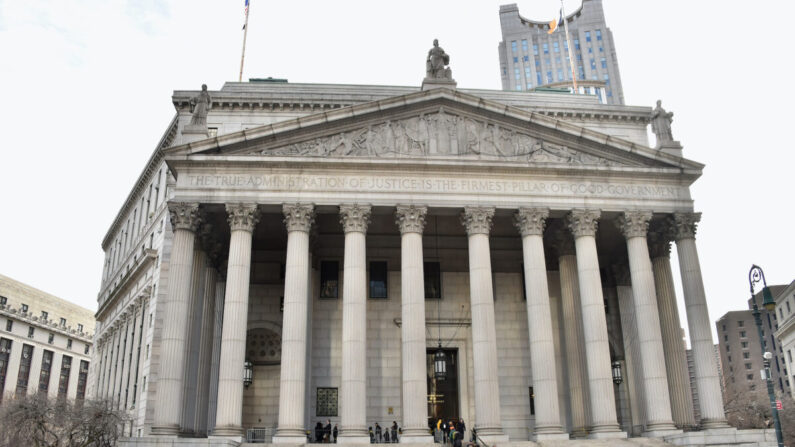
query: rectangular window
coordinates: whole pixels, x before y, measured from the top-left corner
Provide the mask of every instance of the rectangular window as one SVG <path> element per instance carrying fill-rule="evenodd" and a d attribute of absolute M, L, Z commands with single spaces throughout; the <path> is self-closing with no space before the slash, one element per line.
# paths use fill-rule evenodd
<path fill-rule="evenodd" d="M 82 333 L 84 328 L 82 324 L 78 324 L 77 327 L 78 332 Z"/>
<path fill-rule="evenodd" d="M 779 308 L 779 314 L 781 319 L 784 319 L 783 310 L 783 308 Z"/>
<path fill-rule="evenodd" d="M 552 83 L 554 80 L 552 73 L 553 72 L 548 70 L 546 73 L 547 81 L 547 83 Z"/>
<path fill-rule="evenodd" d="M 521 79 L 520 70 L 518 67 L 515 67 L 514 70 L 515 79 L 518 81 Z"/>
<path fill-rule="evenodd" d="M 584 66 L 580 65 L 578 67 L 578 78 L 582 80 L 585 78 Z"/>
<path fill-rule="evenodd" d="M 744 331 L 740 331 L 740 337 L 742 338 L 746 338 L 746 332 Z"/>
<path fill-rule="evenodd" d="M 58 398 L 65 398 L 67 394 L 68 390 L 68 384 L 70 375 L 72 358 L 64 355 L 62 358 L 61 370 L 60 370 L 58 390 Z"/>
<path fill-rule="evenodd" d="M 528 91 L 532 89 L 533 87 L 533 86 L 531 82 L 527 82 L 526 87 L 526 88 Z"/>
<path fill-rule="evenodd" d="M 85 344 L 84 347 L 84 354 L 87 355 L 89 354 L 90 350 L 90 346 L 89 344 Z"/>
<path fill-rule="evenodd" d="M 54 340 L 54 335 L 53 333 L 49 333 L 48 336 L 48 344 L 53 344 Z"/>
<path fill-rule="evenodd" d="M 724 341 L 727 342 L 728 342 L 728 335 L 724 334 Z"/>
<path fill-rule="evenodd" d="M 543 53 L 545 54 L 549 54 L 549 47 L 548 43 L 543 43 Z"/>
<path fill-rule="evenodd" d="M 748 342 L 741 342 L 741 346 L 743 349 L 747 349 L 748 347 Z"/>
<path fill-rule="evenodd" d="M 12 340 L 0 338 L 0 390 L 4 390 L 10 354 L 11 352 Z M 0 392 L 0 402 L 2 402 L 3 394 L 4 393 Z"/>
<path fill-rule="evenodd" d="M 732 360 L 732 358 L 729 354 L 728 358 L 728 362 L 731 362 Z"/>
<path fill-rule="evenodd" d="M 585 32 L 586 42 L 591 42 L 591 35 L 590 31 L 587 31 Z"/>
<path fill-rule="evenodd" d="M 528 79 L 528 83 L 531 78 L 531 74 L 529 65 L 524 67 L 525 77 L 527 81 Z M 529 90 L 529 87 L 528 88 Z"/>
<path fill-rule="evenodd" d="M 20 360 L 20 364 L 17 379 L 16 396 L 24 396 L 27 394 L 27 390 L 33 353 L 33 346 L 31 345 L 23 344 L 22 355 Z"/>
<path fill-rule="evenodd" d="M 369 283 L 370 289 L 370 298 L 387 298 L 387 278 L 388 274 L 387 263 L 386 261 L 370 261 L 370 279 Z"/>
<path fill-rule="evenodd" d="M 745 359 L 749 359 L 750 357 L 750 353 L 748 352 L 744 352 L 743 354 L 743 358 Z"/>
<path fill-rule="evenodd" d="M 516 92 L 517 91 L 521 91 L 522 89 L 522 88 L 521 84 L 517 84 L 515 87 Z"/>
<path fill-rule="evenodd" d="M 747 376 L 746 374 L 746 379 L 749 381 L 753 380 L 753 376 L 752 374 L 748 374 Z"/>
<path fill-rule="evenodd" d="M 537 80 L 537 84 L 540 85 L 542 84 L 542 75 L 540 71 L 537 71 L 536 76 Z"/>
<path fill-rule="evenodd" d="M 555 53 L 559 53 L 560 51 L 559 42 L 555 41 L 554 43 L 553 41 L 553 50 Z"/>
<path fill-rule="evenodd" d="M 591 58 L 590 61 L 590 66 L 592 70 L 596 70 L 596 64 L 595 59 Z"/>
<path fill-rule="evenodd" d="M 602 68 L 607 69 L 607 65 L 606 58 L 601 58 L 601 66 Z"/>
<path fill-rule="evenodd" d="M 13 327 L 13 321 L 9 319 L 6 322 L 6 331 L 11 332 Z"/>
<path fill-rule="evenodd" d="M 601 30 L 596 30 L 595 33 L 597 41 L 601 41 L 602 39 L 602 35 Z"/>
<path fill-rule="evenodd" d="M 338 414 L 338 388 L 317 388 L 316 416 L 321 417 L 336 417 Z"/>
<path fill-rule="evenodd" d="M 744 320 L 738 320 L 737 325 L 738 323 L 738 327 L 744 327 Z"/>
<path fill-rule="evenodd" d="M 44 321 L 47 321 L 48 319 L 48 312 L 42 310 L 40 319 Z"/>
<path fill-rule="evenodd" d="M 441 281 L 440 262 L 424 262 L 423 268 L 424 276 L 424 286 L 426 299 L 441 299 Z"/>
<path fill-rule="evenodd" d="M 528 43 L 526 39 L 521 40 L 522 48 L 523 53 L 527 53 L 528 51 Z"/>
<path fill-rule="evenodd" d="M 539 53 L 538 45 L 537 44 L 533 44 L 533 53 L 534 55 L 538 55 Z"/>
<path fill-rule="evenodd" d="M 40 393 L 47 394 L 49 386 L 53 356 L 53 351 L 43 350 L 42 364 L 40 374 L 39 383 L 39 387 L 38 389 Z"/>
<path fill-rule="evenodd" d="M 76 400 L 84 400 L 85 396 L 86 386 L 87 382 L 88 368 L 89 363 L 85 360 L 81 360 L 77 386 Z"/>
<path fill-rule="evenodd" d="M 574 41 L 575 47 L 576 50 L 580 50 L 581 48 L 580 44 L 579 39 L 575 39 Z"/>
<path fill-rule="evenodd" d="M 28 331 L 28 338 L 34 338 L 35 328 L 31 326 Z"/>
<path fill-rule="evenodd" d="M 602 46 L 599 46 L 599 52 L 602 53 L 604 52 L 604 50 Z"/>
<path fill-rule="evenodd" d="M 788 360 L 791 364 L 793 361 L 792 354 L 791 350 L 788 350 L 787 352 L 788 358 Z"/>
<path fill-rule="evenodd" d="M 535 404 L 534 400 L 535 398 L 534 391 L 533 387 L 529 387 L 529 393 L 530 413 L 531 415 L 535 415 Z"/>
<path fill-rule="evenodd" d="M 528 62 L 529 60 L 529 56 L 525 55 L 522 58 L 523 62 Z"/>
<path fill-rule="evenodd" d="M 7 297 L 3 296 L 0 296 L 0 305 L 1 305 L 5 306 L 7 303 Z"/>
<path fill-rule="evenodd" d="M 515 56 L 513 57 L 513 61 L 515 64 L 518 63 L 518 58 L 519 57 Z"/>
<path fill-rule="evenodd" d="M 67 323 L 67 320 L 64 318 L 60 318 L 60 326 L 65 327 Z"/>
<path fill-rule="evenodd" d="M 339 276 L 339 261 L 321 261 L 320 298 L 338 298 Z"/>
<path fill-rule="evenodd" d="M 516 53 L 517 51 L 517 43 L 516 41 L 512 41 L 511 44 L 512 53 Z"/>
<path fill-rule="evenodd" d="M 21 303 L 21 310 L 23 313 L 27 313 L 29 308 L 28 305 L 23 303 L 22 305 Z"/>
<path fill-rule="evenodd" d="M 752 364 L 750 363 L 745 363 L 744 365 L 746 370 L 750 370 L 752 368 Z"/>
<path fill-rule="evenodd" d="M 72 341 L 71 339 L 67 339 L 67 349 L 71 350 L 72 346 Z"/>
<path fill-rule="evenodd" d="M 791 313 L 791 309 L 790 302 L 788 299 L 785 303 L 786 303 L 787 311 L 788 314 Z"/>
<path fill-rule="evenodd" d="M 561 56 L 560 58 L 559 56 L 555 58 L 556 64 L 558 65 L 562 65 Z"/>
<path fill-rule="evenodd" d="M 557 71 L 558 81 L 563 81 L 564 79 L 563 70 L 560 68 L 558 68 Z"/>

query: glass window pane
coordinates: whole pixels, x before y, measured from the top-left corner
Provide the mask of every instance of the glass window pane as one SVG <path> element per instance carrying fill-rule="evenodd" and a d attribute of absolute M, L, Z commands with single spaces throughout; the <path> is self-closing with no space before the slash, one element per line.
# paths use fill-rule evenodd
<path fill-rule="evenodd" d="M 339 265 L 338 261 L 321 261 L 321 283 L 320 298 L 338 298 L 339 274 Z"/>

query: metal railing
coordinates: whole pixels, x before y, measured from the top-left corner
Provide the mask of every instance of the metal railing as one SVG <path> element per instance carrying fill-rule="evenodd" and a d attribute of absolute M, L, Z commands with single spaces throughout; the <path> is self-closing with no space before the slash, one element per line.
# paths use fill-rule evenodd
<path fill-rule="evenodd" d="M 275 431 L 275 429 L 270 427 L 264 428 L 250 428 L 246 430 L 246 443 L 265 443 L 269 444 L 272 442 L 272 438 Z"/>

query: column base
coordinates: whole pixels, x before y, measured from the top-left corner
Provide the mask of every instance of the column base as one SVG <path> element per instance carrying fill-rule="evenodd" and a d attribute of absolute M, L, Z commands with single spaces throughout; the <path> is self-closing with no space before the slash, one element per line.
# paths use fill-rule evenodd
<path fill-rule="evenodd" d="M 569 434 L 564 432 L 560 432 L 558 433 L 535 433 L 531 434 L 531 440 L 537 442 L 549 441 L 562 440 L 569 440 L 570 438 Z"/>
<path fill-rule="evenodd" d="M 700 421 L 700 425 L 703 430 L 716 429 L 731 428 L 726 419 L 703 419 Z"/>
<path fill-rule="evenodd" d="M 209 438 L 205 439 L 197 438 L 188 438 L 156 437 L 148 436 L 146 437 L 120 438 L 118 444 L 119 447 L 240 447 L 240 442 L 224 438 Z"/>
<path fill-rule="evenodd" d="M 213 439 L 225 439 L 240 443 L 246 442 L 244 431 L 242 427 L 232 426 L 223 426 L 219 427 L 217 426 L 213 431 L 212 435 L 208 438 Z"/>
<path fill-rule="evenodd" d="M 153 426 L 151 430 L 152 435 L 160 437 L 172 438 L 173 437 L 175 438 L 179 436 L 180 428 L 176 423 L 171 425 Z"/>
<path fill-rule="evenodd" d="M 591 430 L 594 430 L 590 432 L 587 437 L 589 439 L 626 439 L 628 436 L 626 432 L 622 431 L 616 426 L 609 426 L 605 427 L 596 427 Z"/>
<path fill-rule="evenodd" d="M 337 444 L 370 444 L 370 439 L 369 435 L 361 436 L 356 436 L 350 435 L 352 436 L 337 436 Z"/>
<path fill-rule="evenodd" d="M 272 437 L 272 443 L 275 444 L 303 445 L 307 443 L 307 436 L 303 433 L 299 435 L 286 435 L 278 434 Z"/>
<path fill-rule="evenodd" d="M 771 429 L 757 429 L 739 430 L 730 426 L 730 428 L 712 429 L 700 431 L 688 432 L 667 436 L 663 439 L 666 443 L 678 446 L 708 446 L 744 446 L 773 446 L 777 445 L 775 430 Z"/>
<path fill-rule="evenodd" d="M 430 444 L 434 443 L 434 438 L 430 435 L 409 435 L 405 434 L 399 437 L 399 443 L 404 444 Z"/>
<path fill-rule="evenodd" d="M 683 433 L 683 430 L 673 428 L 667 429 L 653 429 L 646 431 L 642 432 L 642 437 L 653 438 L 665 438 L 665 437 Z"/>

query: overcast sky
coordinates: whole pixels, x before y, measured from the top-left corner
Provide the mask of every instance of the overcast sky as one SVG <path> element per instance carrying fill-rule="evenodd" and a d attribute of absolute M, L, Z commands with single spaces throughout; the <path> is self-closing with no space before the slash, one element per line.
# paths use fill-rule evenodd
<path fill-rule="evenodd" d="M 174 89 L 198 89 L 202 83 L 219 90 L 225 81 L 237 80 L 242 40 L 243 0 L 0 0 L 0 246 L 0 273 L 95 310 L 103 259 L 100 242 L 175 112 L 169 97 Z M 795 12 L 795 2 L 675 0 L 655 1 L 605 0 L 606 21 L 613 32 L 627 104 L 652 106 L 658 98 L 674 114 L 673 135 L 684 144 L 684 157 L 706 164 L 703 176 L 691 188 L 696 210 L 704 213 L 697 239 L 712 321 L 731 310 L 744 308 L 749 295 L 747 274 L 752 262 L 762 266 L 771 285 L 795 280 L 795 192 L 791 105 L 793 100 L 790 21 Z M 427 51 L 435 37 L 450 56 L 453 74 L 460 88 L 501 88 L 497 49 L 500 38 L 498 6 L 511 0 L 281 1 L 252 0 L 244 78 L 275 76 L 299 82 L 403 85 L 420 85 Z M 559 0 L 518 0 L 521 15 L 534 20 L 549 20 L 557 15 Z M 565 0 L 569 12 L 579 6 L 579 0 Z M 674 250 L 674 271 L 678 281 L 678 267 Z"/>

